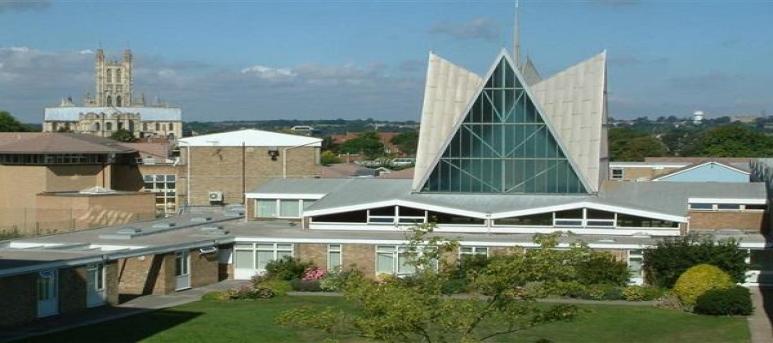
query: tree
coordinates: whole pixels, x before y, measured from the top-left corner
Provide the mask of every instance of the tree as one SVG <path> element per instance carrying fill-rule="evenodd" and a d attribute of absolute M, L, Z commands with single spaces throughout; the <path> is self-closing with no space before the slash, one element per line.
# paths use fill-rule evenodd
<path fill-rule="evenodd" d="M 627 128 L 611 128 L 609 132 L 610 159 L 614 161 L 643 161 L 645 157 L 654 157 L 663 156 L 667 153 L 664 144 L 654 136 Z"/>
<path fill-rule="evenodd" d="M 356 137 L 345 142 L 340 145 L 340 153 L 363 154 L 368 159 L 374 159 L 385 155 L 385 148 L 378 135 L 375 131 L 362 132 Z"/>
<path fill-rule="evenodd" d="M 0 132 L 24 132 L 28 131 L 26 127 L 12 116 L 9 112 L 5 111 L 0 111 Z"/>
<path fill-rule="evenodd" d="M 331 151 L 323 151 L 320 157 L 320 163 L 324 166 L 328 166 L 332 164 L 339 163 L 341 163 L 341 161 L 336 154 Z"/>
<path fill-rule="evenodd" d="M 132 142 L 135 138 L 133 134 L 127 130 L 125 129 L 119 129 L 117 130 L 111 134 L 110 138 L 117 141 L 122 142 Z"/>
<path fill-rule="evenodd" d="M 773 138 L 768 136 L 761 132 L 755 131 L 741 124 L 730 124 L 711 129 L 700 135 L 688 151 L 697 156 L 726 157 L 759 157 L 770 156 L 773 152 Z"/>
<path fill-rule="evenodd" d="M 510 255 L 493 257 L 483 269 L 470 271 L 466 276 L 473 291 L 466 299 L 453 298 L 443 295 L 442 285 L 450 279 L 449 266 L 443 256 L 454 251 L 459 243 L 432 235 L 433 224 L 415 227 L 405 253 L 416 272 L 413 277 L 404 279 L 391 277 L 378 282 L 366 279 L 359 274 L 346 282 L 344 289 L 345 298 L 355 306 L 355 311 L 345 312 L 329 308 L 319 311 L 309 307 L 302 307 L 284 312 L 276 319 L 280 325 L 299 327 L 313 327 L 334 335 L 347 330 L 364 337 L 381 341 L 474 342 L 486 341 L 504 335 L 513 335 L 525 329 L 551 322 L 573 319 L 578 311 L 575 305 L 539 305 L 535 302 L 538 287 L 525 287 L 536 280 L 545 283 L 557 282 L 574 275 L 575 271 L 570 264 L 563 263 L 568 256 L 577 256 L 586 249 L 576 245 L 567 251 L 556 250 L 558 235 L 540 236 L 537 240 L 542 249 L 519 250 Z"/>
<path fill-rule="evenodd" d="M 408 155 L 415 155 L 417 150 L 418 142 L 418 131 L 406 131 L 408 132 L 403 132 L 393 137 L 390 142 L 398 147 L 400 151 Z"/>

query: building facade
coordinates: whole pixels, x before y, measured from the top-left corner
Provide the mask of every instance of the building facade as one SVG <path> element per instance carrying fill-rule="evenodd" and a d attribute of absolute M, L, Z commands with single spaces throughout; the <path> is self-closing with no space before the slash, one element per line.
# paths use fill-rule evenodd
<path fill-rule="evenodd" d="M 59 106 L 46 108 L 44 112 L 43 132 L 73 132 L 108 137 L 118 130 L 127 130 L 137 138 L 152 137 L 163 137 L 173 140 L 182 137 L 182 116 L 180 108 L 168 106 L 160 101 L 152 105 L 146 104 L 144 95 L 138 98 L 134 98 L 133 79 L 133 56 L 130 50 L 125 50 L 121 61 L 110 60 L 106 59 L 103 50 L 99 49 L 96 54 L 95 71 L 95 79 L 96 87 L 94 96 L 86 95 L 82 106 L 76 106 L 71 98 L 63 99 Z"/>

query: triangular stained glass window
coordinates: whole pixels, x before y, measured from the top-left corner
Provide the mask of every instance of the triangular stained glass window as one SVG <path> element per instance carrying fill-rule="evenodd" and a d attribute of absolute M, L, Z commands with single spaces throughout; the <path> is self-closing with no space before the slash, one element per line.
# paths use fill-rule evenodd
<path fill-rule="evenodd" d="M 555 194 L 576 193 L 587 193 L 574 169 L 521 84 L 507 59 L 503 57 L 475 101 L 426 181 L 422 190 L 426 192 L 479 193 L 506 193 L 510 194 L 537 193 Z"/>

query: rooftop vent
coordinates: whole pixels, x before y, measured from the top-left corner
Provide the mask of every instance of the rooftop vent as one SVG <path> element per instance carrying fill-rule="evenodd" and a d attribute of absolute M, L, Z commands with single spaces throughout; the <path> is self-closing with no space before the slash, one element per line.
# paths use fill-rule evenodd
<path fill-rule="evenodd" d="M 142 232 L 142 229 L 134 227 L 124 227 L 117 230 L 116 233 L 120 234 L 124 234 L 131 235 L 138 234 Z"/>
<path fill-rule="evenodd" d="M 92 195 L 101 194 L 112 194 L 117 192 L 114 190 L 98 186 L 94 186 L 80 191 L 77 193 L 84 194 L 88 194 Z"/>
<path fill-rule="evenodd" d="M 152 228 L 159 229 L 164 229 L 171 228 L 177 225 L 173 222 L 160 222 L 158 223 L 154 224 L 153 223 Z"/>
<path fill-rule="evenodd" d="M 194 217 L 190 219 L 191 224 L 192 223 L 203 223 L 211 221 L 213 219 L 210 217 Z"/>
<path fill-rule="evenodd" d="M 218 248 L 214 246 L 210 246 L 212 247 L 208 247 L 200 248 L 199 250 L 200 254 L 207 254 L 216 253 L 218 250 Z"/>

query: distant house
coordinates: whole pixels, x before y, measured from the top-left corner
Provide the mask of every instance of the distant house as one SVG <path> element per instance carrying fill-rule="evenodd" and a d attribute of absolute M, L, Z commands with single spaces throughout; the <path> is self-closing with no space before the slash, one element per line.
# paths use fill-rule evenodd
<path fill-rule="evenodd" d="M 746 169 L 716 161 L 704 161 L 704 162 L 688 166 L 657 177 L 652 181 L 687 182 L 733 182 L 746 183 L 750 182 L 750 172 L 747 165 Z"/>

